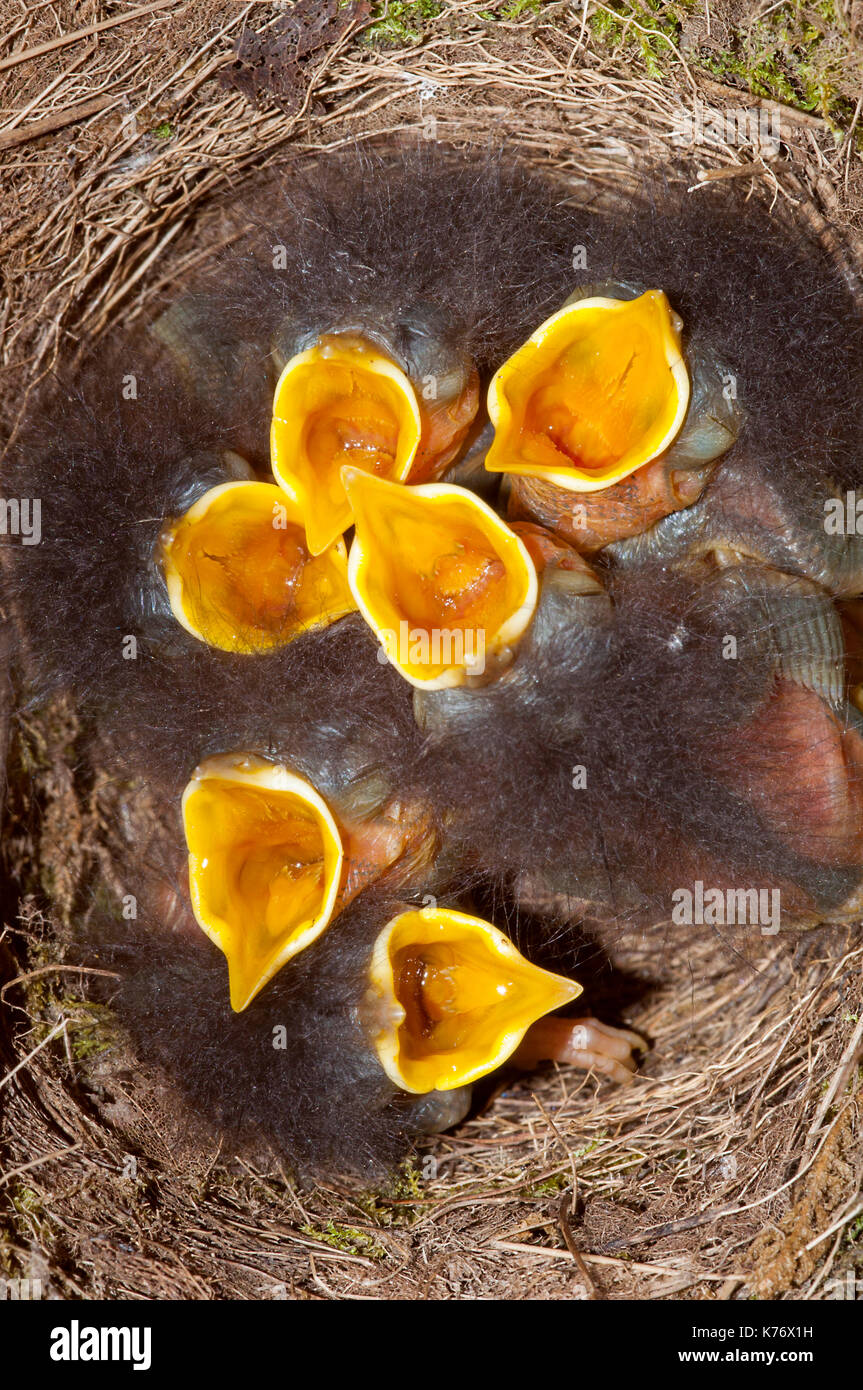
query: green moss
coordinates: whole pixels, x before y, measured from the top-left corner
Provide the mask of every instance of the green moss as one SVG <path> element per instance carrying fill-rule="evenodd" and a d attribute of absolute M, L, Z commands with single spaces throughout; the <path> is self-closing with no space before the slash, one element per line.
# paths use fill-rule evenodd
<path fill-rule="evenodd" d="M 352 1227 L 334 1222 L 330 1220 L 321 1228 L 309 1225 L 301 1226 L 301 1232 L 336 1249 L 374 1260 L 386 1259 L 387 1252 L 383 1246 L 367 1233 Z"/>
<path fill-rule="evenodd" d="M 39 867 L 38 884 L 47 901 L 53 904 L 59 895 L 59 883 L 56 870 L 52 865 L 41 863 Z"/>
<path fill-rule="evenodd" d="M 822 116 L 838 136 L 850 126 L 863 77 L 863 56 L 855 46 L 848 19 L 839 0 L 787 0 L 757 19 L 740 22 L 731 29 L 724 47 L 717 47 L 706 37 L 685 51 L 687 64 L 731 86 L 742 85 L 751 95 Z M 681 64 L 680 45 L 687 19 L 704 13 L 703 0 L 610 0 L 587 17 L 592 47 L 639 65 L 649 78 L 660 80 Z M 375 21 L 362 35 L 361 42 L 379 46 L 404 47 L 422 43 L 430 22 L 444 12 L 445 0 L 375 0 L 372 13 Z M 512 22 L 542 13 L 563 23 L 581 24 L 581 8 L 573 19 L 573 9 L 550 0 L 504 0 L 495 7 L 475 12 L 486 23 Z M 857 132 L 858 147 L 863 149 L 863 130 Z"/>
<path fill-rule="evenodd" d="M 12 1194 L 11 1203 L 15 1224 L 24 1239 L 36 1239 L 40 1244 L 45 1245 L 50 1232 L 50 1220 L 45 1210 L 39 1193 L 23 1184 L 19 1184 Z"/>
<path fill-rule="evenodd" d="M 566 1190 L 572 1184 L 572 1169 L 568 1167 L 523 1190 L 523 1196 L 527 1199 L 533 1199 L 556 1194 Z M 579 1161 L 596 1149 L 606 1136 L 606 1131 L 602 1130 L 598 1132 L 596 1136 L 577 1149 L 572 1151 L 572 1157 L 575 1161 Z"/>
<path fill-rule="evenodd" d="M 16 740 L 16 748 L 23 770 L 32 776 L 43 770 L 49 765 L 47 757 L 44 739 L 39 738 L 37 731 L 27 726 L 22 722 L 19 728 L 18 736 Z"/>
<path fill-rule="evenodd" d="M 572 1179 L 571 1171 L 561 1171 L 523 1190 L 522 1196 L 527 1200 L 534 1200 L 558 1194 L 564 1191 L 571 1185 Z"/>
<path fill-rule="evenodd" d="M 112 889 L 102 882 L 97 881 L 91 891 L 93 908 L 98 914 L 100 918 L 108 917 L 117 924 L 122 926 L 126 919 L 123 914 L 123 902 Z"/>
<path fill-rule="evenodd" d="M 380 0 L 372 6 L 372 12 L 377 21 L 362 33 L 362 42 L 376 46 L 393 47 L 403 47 L 417 45 L 424 38 L 428 22 L 441 14 L 444 5 L 438 0 Z"/>
<path fill-rule="evenodd" d="M 421 1173 L 412 1158 L 403 1162 L 397 1173 L 381 1191 L 367 1192 L 354 1197 L 354 1202 L 370 1220 L 380 1227 L 409 1226 L 415 1222 L 424 1204 Z"/>
<path fill-rule="evenodd" d="M 686 5 L 669 5 L 660 0 L 645 0 L 645 3 L 628 4 L 624 3 L 612 4 L 594 13 L 588 20 L 588 27 L 598 44 L 616 49 L 622 46 L 629 53 L 638 53 L 649 76 L 658 79 L 669 63 L 678 61 L 674 49 L 680 33 L 681 19 L 686 9 Z"/>
<path fill-rule="evenodd" d="M 594 1138 L 589 1141 L 573 1152 L 573 1158 L 579 1160 L 593 1152 L 607 1137 L 607 1133 L 604 1129 L 597 1132 Z"/>
<path fill-rule="evenodd" d="M 508 21 L 514 21 L 527 12 L 538 14 L 544 0 L 511 0 L 511 2 L 502 7 L 498 13 L 498 18 Z"/>
<path fill-rule="evenodd" d="M 422 1179 L 420 1170 L 412 1159 L 407 1159 L 402 1164 L 397 1174 L 388 1188 L 387 1195 L 394 1201 L 422 1200 Z"/>
<path fill-rule="evenodd" d="M 109 1007 L 90 1001 L 85 1001 L 72 997 L 64 997 L 57 1000 L 57 1005 L 67 1017 L 71 1053 L 76 1060 L 82 1060 L 108 1051 L 114 1046 L 116 1039 L 113 1014 Z"/>
<path fill-rule="evenodd" d="M 163 121 L 155 127 L 153 133 L 157 139 L 166 140 L 172 138 L 175 133 L 169 121 Z"/>
<path fill-rule="evenodd" d="M 688 65 L 703 70 L 725 83 L 742 85 L 754 96 L 820 115 L 838 136 L 850 126 L 863 76 L 863 55 L 854 48 L 848 20 L 838 0 L 787 0 L 760 18 L 738 24 L 731 31 L 725 48 L 713 48 L 707 39 L 686 51 Z M 702 6 L 689 0 L 635 0 L 614 0 L 589 18 L 589 25 L 595 46 L 623 50 L 629 57 L 639 56 L 649 76 L 658 78 L 679 60 L 671 45 L 679 46 L 686 14 L 701 12 Z"/>

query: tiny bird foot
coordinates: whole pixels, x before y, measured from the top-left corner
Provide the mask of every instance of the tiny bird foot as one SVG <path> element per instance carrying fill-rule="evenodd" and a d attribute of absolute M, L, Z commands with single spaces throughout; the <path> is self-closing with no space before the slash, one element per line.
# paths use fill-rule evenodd
<path fill-rule="evenodd" d="M 551 1060 L 600 1073 L 620 1084 L 629 1084 L 638 1065 L 634 1053 L 646 1052 L 647 1044 L 639 1035 L 629 1030 L 611 1027 L 591 1017 L 576 1019 L 549 1017 L 540 1020 L 530 1027 L 512 1059 L 513 1064 L 522 1069 L 531 1069 L 542 1061 Z"/>

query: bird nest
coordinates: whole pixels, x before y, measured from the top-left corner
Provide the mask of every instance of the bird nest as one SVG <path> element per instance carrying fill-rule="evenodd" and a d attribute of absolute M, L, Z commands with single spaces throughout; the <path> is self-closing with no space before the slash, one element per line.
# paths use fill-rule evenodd
<path fill-rule="evenodd" d="M 3 726 L 9 749 L 3 852 L 5 874 L 2 936 L 0 1274 L 40 1280 L 43 1296 L 98 1298 L 452 1298 L 457 1297 L 820 1298 L 838 1295 L 863 1265 L 861 1090 L 863 939 L 858 928 L 820 928 L 802 937 L 652 931 L 590 954 L 584 978 L 593 1012 L 641 1031 L 651 1046 L 637 1081 L 626 1089 L 563 1068 L 486 1082 L 466 1123 L 422 1148 L 383 1188 L 297 1186 L 274 1153 L 234 1153 L 181 1105 L 166 1077 L 141 1068 L 107 1005 L 92 1002 L 92 969 L 70 961 L 77 927 L 116 878 L 110 820 L 117 787 L 85 748 L 87 731 L 68 699 L 35 709 L 18 675 L 6 626 Z M 304 0 L 289 14 L 268 3 L 227 10 L 213 0 L 158 0 L 131 10 L 90 0 L 57 33 L 55 7 L 25 7 L 0 59 L 5 111 L 17 113 L 0 133 L 5 169 L 0 209 L 7 248 L 0 393 L 5 436 L 15 433 L 32 389 L 84 341 L 145 314 L 157 295 L 235 236 L 244 183 L 266 167 L 401 133 L 461 145 L 502 141 L 600 201 L 614 198 L 656 164 L 704 198 L 713 179 L 739 178 L 783 215 L 807 219 L 829 253 L 859 273 L 863 183 L 853 127 L 840 142 L 824 121 L 710 82 L 677 52 L 666 73 L 650 77 L 625 43 L 597 48 L 589 21 L 597 6 L 547 5 L 519 20 L 478 0 L 446 5 L 417 41 L 382 48 L 368 4 Z M 740 139 L 739 111 L 764 113 Z"/>

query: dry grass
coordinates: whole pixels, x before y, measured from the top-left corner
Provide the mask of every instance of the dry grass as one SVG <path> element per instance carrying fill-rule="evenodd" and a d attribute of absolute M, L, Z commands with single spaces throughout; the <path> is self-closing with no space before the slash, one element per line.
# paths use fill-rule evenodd
<path fill-rule="evenodd" d="M 106 1013 L 87 1001 L 86 976 L 61 966 L 67 930 L 109 868 L 96 778 L 79 770 L 75 713 L 65 707 L 15 718 L 4 846 L 7 875 L 0 963 L 5 978 L 29 977 L 5 992 L 0 1019 L 0 1103 L 6 1102 L 0 1193 L 1 1273 L 37 1277 L 57 1296 L 310 1298 L 827 1297 L 833 1280 L 863 1266 L 861 1128 L 861 932 L 822 929 L 800 940 L 666 940 L 661 932 L 617 948 L 590 1001 L 630 999 L 625 1018 L 653 1043 L 642 1077 L 623 1092 L 573 1073 L 552 1072 L 487 1090 L 479 1114 L 421 1154 L 383 1193 L 295 1188 L 272 1154 L 237 1160 L 180 1114 L 163 1078 L 141 1072 Z M 482 0 L 447 5 L 418 45 L 383 52 L 362 44 L 363 13 L 354 29 L 305 63 L 302 105 L 289 114 L 264 98 L 257 108 L 221 81 L 244 23 L 261 29 L 279 16 L 276 5 L 170 0 L 148 5 L 5 2 L 13 18 L 0 57 L 4 296 L 1 311 L 0 411 L 10 433 L 42 375 L 113 320 L 132 320 L 164 284 L 205 256 L 224 233 L 223 208 L 252 173 L 286 155 L 306 157 L 353 140 L 408 130 L 455 142 L 503 138 L 605 198 L 647 163 L 679 150 L 672 139 L 697 97 L 717 106 L 752 105 L 746 95 L 717 87 L 672 49 L 660 77 L 633 68 L 624 48 L 595 47 L 589 20 L 603 6 L 546 5 L 523 20 L 489 19 Z M 853 126 L 838 139 L 820 117 L 782 110 L 783 156 L 724 142 L 691 149 L 691 184 L 738 176 L 817 228 L 830 252 L 859 267 L 863 174 Z"/>

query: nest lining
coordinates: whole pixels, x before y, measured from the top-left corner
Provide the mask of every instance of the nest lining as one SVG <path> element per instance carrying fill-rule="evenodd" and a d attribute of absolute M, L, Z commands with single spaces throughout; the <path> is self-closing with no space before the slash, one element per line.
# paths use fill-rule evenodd
<path fill-rule="evenodd" d="M 383 1192 L 295 1188 L 270 1153 L 235 1159 L 177 1107 L 163 1077 L 140 1071 L 108 1013 L 90 1002 L 86 974 L 64 960 L 72 923 L 117 876 L 110 820 L 117 788 L 98 764 L 81 765 L 82 732 L 74 711 L 61 700 L 38 714 L 25 705 L 14 719 L 4 849 L 7 872 L 3 966 L 8 980 L 28 976 L 5 993 L 0 1043 L 5 1072 L 18 1068 L 5 1091 L 3 1258 L 9 1272 L 39 1278 L 54 1295 L 77 1297 L 573 1297 L 586 1285 L 569 1245 L 585 1251 L 591 1297 L 820 1297 L 856 1257 L 841 1221 L 860 1204 L 859 1122 L 853 1082 L 860 1029 L 860 939 L 852 930 L 822 929 L 800 941 L 666 941 L 661 933 L 615 946 L 613 967 L 598 953 L 591 1001 L 619 1010 L 654 1043 L 643 1084 L 625 1093 L 556 1071 L 488 1091 L 471 1121 L 429 1147 Z M 24 147 L 6 197 L 17 202 L 10 250 L 13 275 L 6 313 L 4 419 L 12 432 L 29 389 L 81 337 L 142 313 L 174 278 L 201 263 L 226 235 L 223 195 L 242 196 L 242 179 L 283 152 L 307 155 L 426 122 L 433 107 L 436 138 L 468 142 L 511 134 L 524 154 L 571 177 L 589 176 L 599 201 L 637 180 L 643 161 L 666 153 L 688 92 L 605 69 L 592 55 L 577 63 L 578 24 L 550 23 L 540 33 L 488 35 L 474 4 L 454 11 L 455 35 L 404 55 L 370 54 L 340 40 L 311 78 L 304 108 L 292 117 L 215 85 L 214 73 L 229 61 L 233 24 L 216 24 L 211 6 L 191 5 L 178 16 L 152 15 L 140 28 L 175 44 L 169 55 L 144 54 L 124 76 L 126 92 L 150 115 L 170 91 L 178 136 L 159 145 L 106 115 L 33 151 Z M 736 147 L 696 152 L 696 165 L 749 180 L 812 224 L 854 277 L 859 260 L 844 227 L 855 215 L 835 149 L 812 150 L 803 124 L 791 128 L 785 167 L 738 172 L 745 157 Z M 105 34 L 101 76 L 93 59 L 78 66 L 81 98 L 114 90 L 121 42 Z M 83 173 L 65 174 L 71 142 Z M 34 96 L 22 81 L 13 102 Z M 47 90 L 33 117 L 53 105 Z M 840 1222 L 823 1244 L 805 1247 Z"/>

